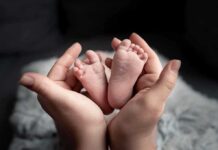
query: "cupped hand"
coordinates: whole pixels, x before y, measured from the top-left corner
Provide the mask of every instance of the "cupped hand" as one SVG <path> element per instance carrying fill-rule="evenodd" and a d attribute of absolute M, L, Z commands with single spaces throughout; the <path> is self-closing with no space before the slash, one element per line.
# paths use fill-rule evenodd
<path fill-rule="evenodd" d="M 36 92 L 38 95 L 38 99 L 40 103 L 43 108 L 54 120 L 56 124 L 58 130 L 62 137 L 77 149 L 82 147 L 85 149 L 86 146 L 93 146 L 94 149 L 101 147 L 101 149 L 105 149 L 105 139 L 106 123 L 104 117 L 104 115 L 99 107 L 90 99 L 79 92 L 82 88 L 80 83 L 76 79 L 73 74 L 70 68 L 76 59 L 79 55 L 81 51 L 81 46 L 79 43 L 75 43 L 58 59 L 50 71 L 47 77 L 36 73 L 25 73 L 20 80 L 20 83 L 29 89 Z M 92 145 L 88 145 L 84 144 L 84 143 L 89 141 L 93 143 Z M 89 139 L 90 135 L 96 138 Z M 83 144 L 80 143 L 83 141 Z"/>
<path fill-rule="evenodd" d="M 120 111 L 113 119 L 108 126 L 109 136 L 111 148 L 114 150 L 125 149 L 125 150 L 138 149 L 138 150 L 143 149 L 143 150 L 147 149 L 151 150 L 156 149 L 156 127 L 159 120 L 164 109 L 166 102 L 167 98 L 172 90 L 176 82 L 177 77 L 181 62 L 179 60 L 175 60 L 169 61 L 163 70 L 159 59 L 156 54 L 139 35 L 134 33 L 130 36 L 130 40 L 141 47 L 146 51 L 148 55 L 148 59 L 146 64 L 144 67 L 144 71 L 141 76 L 138 80 L 136 89 L 136 93 Z M 112 47 L 116 47 L 120 42 L 119 38 L 112 41 Z M 110 67 L 110 63 L 109 59 L 107 63 Z"/>

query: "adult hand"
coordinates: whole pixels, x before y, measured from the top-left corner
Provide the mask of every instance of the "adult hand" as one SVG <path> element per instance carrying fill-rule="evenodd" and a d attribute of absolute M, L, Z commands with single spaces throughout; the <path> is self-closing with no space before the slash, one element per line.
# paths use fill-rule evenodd
<path fill-rule="evenodd" d="M 81 51 L 81 47 L 79 43 L 75 43 L 59 58 L 50 71 L 47 77 L 36 73 L 25 73 L 20 80 L 20 83 L 31 90 L 36 92 L 38 95 L 38 99 L 41 105 L 44 109 L 54 120 L 61 136 L 68 143 L 71 148 L 73 147 L 76 149 L 106 149 L 105 139 L 106 123 L 103 114 L 101 110 L 92 100 L 85 96 L 79 93 L 81 86 L 74 76 L 70 69 L 75 60 L 79 55 Z"/>
<path fill-rule="evenodd" d="M 136 34 L 132 34 L 130 37 L 131 41 L 139 45 L 147 52 L 148 56 L 148 60 L 144 68 L 144 73 L 140 78 L 138 82 L 137 94 L 123 107 L 115 118 L 110 122 L 108 126 L 110 143 L 112 149 L 115 150 L 123 149 L 127 150 L 136 149 L 138 150 L 143 149 L 143 150 L 147 149 L 151 150 L 156 149 L 156 137 L 155 139 L 156 131 L 156 127 L 159 120 L 164 109 L 167 98 L 172 90 L 176 82 L 177 77 L 181 62 L 179 60 L 175 60 L 169 61 L 162 71 L 162 68 L 159 59 L 155 53 L 147 44 L 141 37 Z M 114 39 L 112 43 L 113 47 L 116 47 L 116 44 L 120 42 L 118 39 Z"/>

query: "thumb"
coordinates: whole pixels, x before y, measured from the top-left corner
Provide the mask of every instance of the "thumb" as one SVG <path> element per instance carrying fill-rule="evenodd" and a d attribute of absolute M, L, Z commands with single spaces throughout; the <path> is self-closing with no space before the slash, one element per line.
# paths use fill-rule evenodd
<path fill-rule="evenodd" d="M 33 91 L 34 91 L 44 99 L 55 101 L 57 101 L 64 98 L 61 98 L 63 94 L 61 93 L 65 93 L 65 91 L 62 87 L 57 85 L 54 81 L 51 80 L 47 77 L 37 73 L 25 73 L 21 78 L 19 82 L 20 82 L 20 84 Z"/>
<path fill-rule="evenodd" d="M 111 45 L 114 50 L 118 49 L 117 48 L 121 42 L 121 40 L 115 37 L 112 39 Z"/>
<path fill-rule="evenodd" d="M 164 101 L 166 101 L 167 98 L 170 94 L 174 87 L 175 86 L 178 75 L 178 71 L 179 71 L 181 65 L 181 61 L 179 60 L 172 60 L 170 61 L 169 61 L 167 65 L 166 65 L 161 73 L 161 74 L 157 82 L 152 86 L 150 90 L 151 94 L 151 95 L 155 95 L 162 99 Z"/>

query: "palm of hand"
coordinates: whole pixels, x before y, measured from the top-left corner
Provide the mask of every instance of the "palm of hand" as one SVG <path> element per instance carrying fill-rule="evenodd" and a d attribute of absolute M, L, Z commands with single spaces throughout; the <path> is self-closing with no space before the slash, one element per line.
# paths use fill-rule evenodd
<path fill-rule="evenodd" d="M 89 98 L 83 94 L 81 94 L 77 89 L 76 91 L 76 87 L 73 87 L 72 88 L 72 83 L 68 82 L 68 80 L 64 81 L 55 81 L 61 88 L 65 89 L 66 93 L 69 95 L 68 99 L 63 100 L 63 102 L 66 107 L 65 113 L 67 112 L 66 110 L 70 111 L 66 114 L 70 116 L 69 120 L 72 120 L 71 118 L 75 118 L 73 120 L 76 120 L 78 124 L 82 125 L 77 121 L 81 121 L 81 123 L 85 122 L 86 124 L 95 125 L 97 124 L 95 123 L 102 123 L 104 119 L 104 115 L 98 105 Z M 75 80 L 75 86 L 79 82 Z M 71 83 L 71 87 L 70 85 Z M 75 117 L 74 115 L 75 113 Z"/>
<path fill-rule="evenodd" d="M 55 93 L 44 92 L 44 95 L 40 94 L 39 96 L 39 101 L 44 109 L 52 116 L 56 123 L 61 122 L 66 125 L 68 124 L 72 126 L 85 125 L 93 126 L 97 124 L 101 123 L 105 124 L 104 117 L 103 113 L 97 105 L 90 99 L 84 95 L 79 92 L 81 88 L 79 83 L 73 75 L 71 70 L 69 69 L 75 60 L 79 55 L 81 51 L 81 47 L 79 44 L 75 44 L 67 50 L 56 62 L 50 71 L 48 77 L 50 80 L 48 86 L 54 89 Z M 44 82 L 42 87 L 46 87 L 46 82 Z"/>
<path fill-rule="evenodd" d="M 127 134 L 133 135 L 137 135 L 143 133 L 147 134 L 146 131 L 153 131 L 149 128 L 156 124 L 156 123 L 158 119 L 162 112 L 162 110 L 158 108 L 150 101 L 152 97 L 149 97 L 149 90 L 141 90 L 131 99 L 129 101 L 120 111 L 115 118 L 111 121 L 109 125 L 109 129 L 113 132 L 128 131 Z"/>
<path fill-rule="evenodd" d="M 97 104 L 86 96 L 80 93 L 81 89 L 81 85 L 79 86 L 78 82 L 73 75 L 70 70 L 73 63 L 78 56 L 81 50 L 81 46 L 77 43 L 67 50 L 63 56 L 58 60 L 49 73 L 47 78 L 36 74 L 31 77 L 31 75 L 24 77 L 21 81 L 22 84 L 39 94 L 39 101 L 43 107 L 54 119 L 61 138 L 69 148 L 75 147 L 79 148 L 88 149 L 92 146 L 92 149 L 107 149 L 106 138 L 106 127 L 108 129 L 110 144 L 111 148 L 116 149 L 146 149 L 156 149 L 155 143 L 156 127 L 158 121 L 163 111 L 166 100 L 169 94 L 172 90 L 178 74 L 180 63 L 175 61 L 169 62 L 162 72 L 162 67 L 157 56 L 144 40 L 136 34 L 131 34 L 130 40 L 143 48 L 148 55 L 148 60 L 141 75 L 138 80 L 135 87 L 138 92 L 134 96 L 107 125 L 103 113 Z M 114 49 L 120 42 L 118 39 L 111 44 Z M 107 67 L 112 63 L 109 60 Z M 35 83 L 33 79 L 37 79 Z"/>

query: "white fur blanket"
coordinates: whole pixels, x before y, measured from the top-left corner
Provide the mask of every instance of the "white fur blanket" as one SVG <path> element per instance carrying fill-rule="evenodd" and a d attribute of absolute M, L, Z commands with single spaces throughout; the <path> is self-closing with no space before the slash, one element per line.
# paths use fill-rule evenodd
<path fill-rule="evenodd" d="M 180 77 L 177 82 L 176 87 L 169 99 L 168 103 L 167 103 L 165 112 L 159 123 L 158 133 L 159 133 L 157 141 L 159 150 L 218 150 L 218 100 L 211 99 L 194 90 Z M 23 87 L 19 87 L 17 97 L 18 99 L 13 113 L 11 117 L 11 123 L 15 132 L 14 133 L 14 137 L 9 150 L 22 150 L 26 149 L 31 150 L 47 150 L 58 149 L 58 139 L 53 121 L 41 108 L 36 98 L 36 95 Z M 52 58 L 49 60 L 34 62 L 25 67 L 23 71 L 32 71 L 46 74 L 56 59 Z"/>

